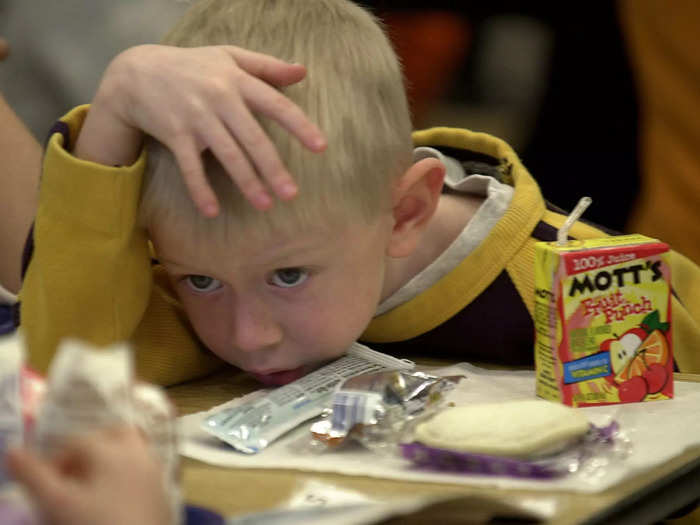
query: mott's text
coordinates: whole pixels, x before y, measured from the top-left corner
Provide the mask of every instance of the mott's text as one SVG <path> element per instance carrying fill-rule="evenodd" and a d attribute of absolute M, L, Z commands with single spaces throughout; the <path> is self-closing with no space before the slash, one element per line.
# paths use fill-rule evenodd
<path fill-rule="evenodd" d="M 646 261 L 646 264 L 635 264 L 610 270 L 603 270 L 593 273 L 588 273 L 572 277 L 571 286 L 569 290 L 569 297 L 573 297 L 578 293 L 604 291 L 614 285 L 618 287 L 623 287 L 629 284 L 639 284 L 644 280 L 652 282 L 664 277 L 660 269 L 661 261 Z"/>

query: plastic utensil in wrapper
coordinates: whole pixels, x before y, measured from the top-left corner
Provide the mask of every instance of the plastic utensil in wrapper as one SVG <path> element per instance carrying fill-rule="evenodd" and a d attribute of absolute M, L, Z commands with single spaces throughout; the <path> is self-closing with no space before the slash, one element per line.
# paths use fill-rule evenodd
<path fill-rule="evenodd" d="M 415 371 L 381 371 L 359 375 L 345 381 L 334 394 L 329 408 L 324 411 L 324 418 L 312 424 L 311 432 L 314 439 L 330 447 L 334 447 L 343 443 L 350 437 L 356 439 L 370 449 L 377 451 L 385 450 L 394 453 L 398 444 L 417 421 L 433 412 L 443 404 L 444 394 L 455 386 L 465 376 L 451 376 L 441 377 Z"/>
<path fill-rule="evenodd" d="M 320 414 L 326 406 L 332 396 L 336 386 L 348 378 L 359 374 L 381 370 L 411 369 L 415 366 L 412 362 L 395 358 L 370 349 L 355 342 L 343 357 L 289 384 L 273 390 L 267 395 L 249 402 L 219 410 L 208 416 L 203 423 L 203 429 L 242 452 L 250 454 L 258 453 L 283 434 L 302 423 Z"/>
<path fill-rule="evenodd" d="M 49 371 L 47 389 L 37 415 L 35 432 L 36 444 L 40 451 L 49 454 L 61 447 L 62 443 L 68 438 L 104 427 L 123 424 L 134 425 L 142 430 L 154 454 L 162 466 L 164 488 L 172 510 L 172 524 L 180 524 L 183 519 L 181 494 L 179 484 L 179 473 L 174 410 L 163 390 L 154 385 L 134 382 L 133 364 L 130 348 L 125 344 L 99 349 L 74 340 L 68 340 L 61 343 Z"/>
<path fill-rule="evenodd" d="M 21 372 L 24 359 L 24 350 L 19 336 L 15 334 L 0 338 L 0 485 L 4 484 L 7 480 L 2 457 L 9 447 L 23 444 L 23 422 L 20 389 Z"/>

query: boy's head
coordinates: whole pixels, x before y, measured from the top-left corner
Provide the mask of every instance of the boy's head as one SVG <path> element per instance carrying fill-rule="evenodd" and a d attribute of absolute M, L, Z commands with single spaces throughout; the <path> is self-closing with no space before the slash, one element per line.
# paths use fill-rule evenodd
<path fill-rule="evenodd" d="M 403 192 L 422 176 L 405 176 L 413 167 L 410 118 L 399 63 L 378 22 L 366 11 L 347 0 L 204 0 L 194 5 L 166 37 L 163 43 L 183 47 L 228 44 L 304 64 L 309 71 L 304 81 L 283 90 L 325 133 L 329 145 L 323 154 L 309 153 L 287 132 L 265 118 L 257 116 L 298 185 L 300 194 L 292 201 L 278 202 L 272 209 L 261 213 L 249 205 L 212 154 L 204 153 L 206 172 L 223 209 L 215 219 L 201 217 L 190 199 L 172 155 L 159 144 L 149 145 L 149 166 L 142 199 L 142 218 L 200 339 L 219 356 L 272 382 L 283 382 L 304 371 L 296 369 L 338 356 L 365 329 L 386 289 L 386 256 L 404 256 L 413 241 L 404 239 L 413 225 L 410 218 L 416 199 L 402 200 Z"/>
<path fill-rule="evenodd" d="M 181 47 L 213 45 L 233 45 L 306 65 L 308 77 L 299 84 L 283 89 L 284 94 L 304 110 L 308 117 L 322 129 L 328 140 L 328 149 L 321 155 L 309 152 L 285 130 L 269 119 L 258 115 L 259 121 L 299 186 L 299 196 L 290 203 L 280 203 L 269 213 L 259 214 L 229 180 L 222 167 L 211 156 L 207 160 L 207 172 L 226 209 L 221 218 L 214 221 L 200 217 L 181 186 L 170 189 L 179 177 L 172 176 L 175 164 L 171 155 L 154 144 L 151 154 L 155 165 L 149 184 L 156 195 L 145 194 L 145 200 L 152 213 L 166 217 L 175 211 L 189 223 L 200 222 L 196 229 L 217 230 L 230 220 L 236 230 L 246 226 L 268 231 L 288 227 L 296 228 L 333 220 L 374 219 L 379 211 L 390 207 L 389 186 L 411 163 L 410 117 L 398 61 L 377 20 L 361 7 L 347 0 L 204 0 L 193 5 L 180 21 L 165 37 L 163 43 Z"/>

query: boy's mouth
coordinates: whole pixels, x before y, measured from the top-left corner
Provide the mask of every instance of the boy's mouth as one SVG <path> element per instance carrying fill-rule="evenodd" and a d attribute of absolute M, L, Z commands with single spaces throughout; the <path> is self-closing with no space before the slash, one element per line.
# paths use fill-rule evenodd
<path fill-rule="evenodd" d="M 273 386 L 281 386 L 292 382 L 304 376 L 308 372 L 308 368 L 305 366 L 301 366 L 295 369 L 278 371 L 269 373 L 259 373 L 249 372 L 251 376 L 252 376 L 263 384 Z"/>

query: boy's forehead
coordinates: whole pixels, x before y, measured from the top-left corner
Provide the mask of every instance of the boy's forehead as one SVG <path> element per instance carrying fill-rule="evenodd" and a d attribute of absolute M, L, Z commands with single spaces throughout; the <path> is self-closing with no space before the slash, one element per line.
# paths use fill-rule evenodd
<path fill-rule="evenodd" d="M 314 227 L 299 229 L 293 231 L 281 230 L 273 231 L 246 229 L 224 234 L 219 230 L 209 231 L 188 231 L 160 228 L 151 232 L 151 236 L 158 258 L 182 266 L 212 266 L 237 260 L 251 265 L 283 263 L 308 254 L 320 254 L 337 250 L 337 246 L 348 234 L 349 228 L 340 226 L 320 225 Z"/>

